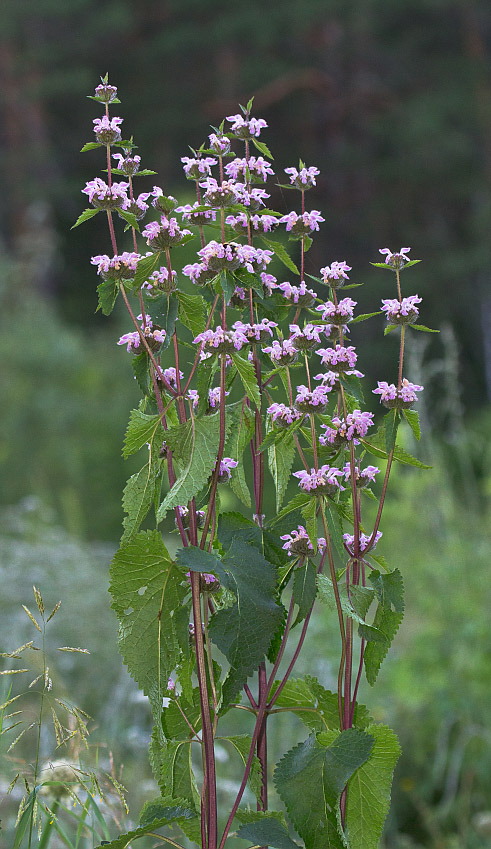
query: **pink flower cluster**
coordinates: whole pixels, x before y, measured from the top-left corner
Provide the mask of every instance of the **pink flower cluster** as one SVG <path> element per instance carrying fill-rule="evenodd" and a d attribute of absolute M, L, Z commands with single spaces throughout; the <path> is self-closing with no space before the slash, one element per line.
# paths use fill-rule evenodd
<path fill-rule="evenodd" d="M 142 332 L 151 348 L 158 349 L 165 339 L 166 334 L 165 330 L 158 328 L 153 328 L 152 322 L 150 316 L 146 316 L 146 322 L 144 328 L 142 324 Z M 141 337 L 139 331 L 135 331 L 122 335 L 117 344 L 120 345 L 127 344 L 127 352 L 135 353 L 139 353 L 141 342 Z M 138 320 L 143 321 L 142 315 L 138 315 Z"/>
<path fill-rule="evenodd" d="M 127 200 L 126 192 L 130 184 L 125 182 L 113 183 L 110 188 L 101 178 L 97 177 L 87 183 L 85 188 L 80 191 L 86 194 L 94 207 L 111 210 L 123 206 L 124 201 Z"/>
<path fill-rule="evenodd" d="M 193 342 L 196 344 L 202 344 L 202 350 L 204 354 L 213 353 L 211 354 L 226 353 L 235 350 L 240 350 L 243 346 L 248 344 L 248 340 L 244 333 L 240 330 L 225 330 L 221 327 L 217 327 L 214 331 L 210 329 L 196 336 Z"/>
<path fill-rule="evenodd" d="M 279 223 L 286 223 L 286 231 L 299 236 L 303 236 L 315 231 L 319 231 L 319 224 L 325 221 L 321 214 L 317 209 L 310 212 L 305 212 L 300 215 L 293 211 L 279 219 Z"/>
<path fill-rule="evenodd" d="M 322 313 L 322 319 L 336 325 L 344 325 L 345 323 L 353 318 L 353 309 L 358 303 L 347 296 L 336 304 L 331 301 L 327 301 L 323 304 L 317 305 L 316 310 Z"/>
<path fill-rule="evenodd" d="M 409 262 L 410 258 L 406 254 L 412 249 L 409 247 L 402 247 L 398 253 L 392 252 L 387 248 L 379 249 L 379 253 L 385 256 L 385 263 L 389 265 L 395 269 L 399 269 L 403 266 L 405 262 Z"/>
<path fill-rule="evenodd" d="M 297 395 L 294 402 L 297 409 L 304 413 L 321 413 L 325 411 L 329 402 L 329 394 L 331 387 L 327 385 L 320 385 L 311 390 L 306 385 L 299 385 L 297 388 Z"/>
<path fill-rule="evenodd" d="M 271 346 L 265 347 L 264 346 L 263 351 L 268 354 L 275 365 L 289 365 L 297 359 L 298 351 L 290 339 L 286 339 L 284 340 L 274 340 Z"/>
<path fill-rule="evenodd" d="M 339 490 L 344 490 L 338 478 L 343 477 L 343 473 L 339 468 L 323 465 L 318 470 L 312 469 L 310 473 L 304 469 L 292 474 L 299 479 L 299 485 L 301 489 L 314 495 L 319 494 L 333 495 Z"/>
<path fill-rule="evenodd" d="M 345 261 L 337 262 L 339 261 L 335 261 L 329 266 L 319 269 L 324 283 L 334 289 L 339 288 L 344 285 L 344 280 L 349 280 L 347 272 L 352 270 Z"/>
<path fill-rule="evenodd" d="M 317 539 L 317 552 L 315 552 L 309 538 L 306 530 L 304 526 L 298 524 L 298 530 L 294 530 L 289 534 L 282 535 L 279 539 L 286 540 L 282 548 L 288 552 L 288 556 L 313 556 L 317 553 L 323 554 L 326 547 L 326 540 L 322 537 Z"/>
<path fill-rule="evenodd" d="M 349 553 L 354 557 L 354 545 L 355 539 L 354 535 L 345 533 L 343 536 L 344 543 Z M 371 536 L 360 532 L 359 536 L 360 552 L 363 553 L 367 551 Z M 382 534 L 381 532 L 377 532 L 375 536 L 374 541 L 371 548 L 375 547 Z"/>
<path fill-rule="evenodd" d="M 394 384 L 389 384 L 384 381 L 379 381 L 377 389 L 373 390 L 373 394 L 380 394 L 380 400 L 388 409 L 396 407 L 402 409 L 409 408 L 417 399 L 416 393 L 423 390 L 423 386 L 411 383 L 408 379 L 403 378 L 400 391 Z"/>
<path fill-rule="evenodd" d="M 322 365 L 328 365 L 331 371 L 340 372 L 344 372 L 355 367 L 357 360 L 357 355 L 353 346 L 342 346 L 336 343 L 335 347 L 326 349 L 320 349 L 316 352 L 321 358 Z"/>
<path fill-rule="evenodd" d="M 238 138 L 247 139 L 253 137 L 258 138 L 262 129 L 266 128 L 268 125 L 264 119 L 250 118 L 246 119 L 240 113 L 232 116 L 228 116 L 226 120 L 232 123 L 231 130 Z"/>
<path fill-rule="evenodd" d="M 294 303 L 306 307 L 313 305 L 317 296 L 317 294 L 312 290 L 307 288 L 305 281 L 302 281 L 298 286 L 292 285 L 288 282 L 283 282 L 277 287 L 283 292 L 283 296 Z"/>
<path fill-rule="evenodd" d="M 142 236 L 146 238 L 148 246 L 153 250 L 157 251 L 180 243 L 184 236 L 191 235 L 190 231 L 181 228 L 176 218 L 167 218 L 166 215 L 162 215 L 160 221 L 153 221 L 148 223 L 142 232 Z"/>
<path fill-rule="evenodd" d="M 419 310 L 416 305 L 423 300 L 417 295 L 413 295 L 402 299 L 400 303 L 398 299 L 382 299 L 382 311 L 386 313 L 386 320 L 394 324 L 400 324 L 411 323 L 416 319 L 419 314 Z"/>
<path fill-rule="evenodd" d="M 225 171 L 228 177 L 237 180 L 240 176 L 246 179 L 248 169 L 251 176 L 267 181 L 268 175 L 274 176 L 274 172 L 270 165 L 262 156 L 256 157 L 252 156 L 248 160 L 244 158 L 237 158 L 233 160 L 225 165 Z"/>
<path fill-rule="evenodd" d="M 282 403 L 276 403 L 276 402 L 268 407 L 267 412 L 271 416 L 274 423 L 284 428 L 288 427 L 294 422 L 304 418 L 304 414 L 297 409 L 288 406 Z"/>
<path fill-rule="evenodd" d="M 117 279 L 129 279 L 133 277 L 136 270 L 137 264 L 141 257 L 140 253 L 132 252 L 124 252 L 120 255 L 116 255 L 111 258 L 107 255 L 99 255 L 91 258 L 91 264 L 97 265 L 97 273 L 105 280 L 112 278 Z"/>
<path fill-rule="evenodd" d="M 290 183 L 300 190 L 304 190 L 309 189 L 317 184 L 315 178 L 319 175 L 320 171 L 315 166 L 307 167 L 303 166 L 299 171 L 294 167 L 289 167 L 284 169 L 285 173 L 289 175 L 290 179 Z"/>
<path fill-rule="evenodd" d="M 347 414 L 346 418 L 341 418 L 337 416 L 332 418 L 332 428 L 324 424 L 320 426 L 325 429 L 325 433 L 319 437 L 319 442 L 323 445 L 331 444 L 336 445 L 348 442 L 354 439 L 354 443 L 358 445 L 358 441 L 355 437 L 363 438 L 366 434 L 368 429 L 373 423 L 373 414 L 367 411 L 354 410 L 353 412 Z"/>

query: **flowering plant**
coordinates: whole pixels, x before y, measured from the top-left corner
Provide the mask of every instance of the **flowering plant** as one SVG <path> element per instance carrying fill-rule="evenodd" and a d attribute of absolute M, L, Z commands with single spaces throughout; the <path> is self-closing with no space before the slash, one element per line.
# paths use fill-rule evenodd
<path fill-rule="evenodd" d="M 394 272 L 397 299 L 384 299 L 380 313 L 355 316 L 356 300 L 336 296 L 339 288 L 351 289 L 346 261 L 330 261 L 316 278 L 305 274 L 305 254 L 324 219 L 319 211 L 305 209 L 305 193 L 316 184 L 317 167 L 286 167 L 290 189 L 299 192 L 300 210 L 282 216 L 266 207 L 268 178 L 274 176 L 269 148 L 260 138 L 267 122 L 251 116 L 252 102 L 222 123 L 191 157 L 183 157 L 185 177 L 195 183 L 196 203 L 181 206 L 158 185 L 135 200 L 133 178 L 155 173 L 142 170 L 132 142 L 122 140 L 119 117 L 109 117 L 109 106 L 117 93 L 105 77 L 93 99 L 104 104 L 104 116 L 94 122 L 96 138 L 82 149 L 106 148 L 107 183 L 96 177 L 84 190 L 93 205 L 78 218 L 77 225 L 103 211 L 108 221 L 112 256 L 93 257 L 101 280 L 97 288 L 100 308 L 107 316 L 122 297 L 132 326 L 117 343 L 127 347 L 143 399 L 130 415 L 123 454 L 146 453 L 141 470 L 129 479 L 124 492 L 124 534 L 111 566 L 111 594 L 120 625 L 120 649 L 129 671 L 149 699 L 155 722 L 149 755 L 162 796 L 144 805 L 139 827 L 125 835 L 126 842 L 171 823 L 204 849 L 222 849 L 229 835 L 280 849 L 299 847 L 288 833 L 291 825 L 308 847 L 376 849 L 388 809 L 392 774 L 400 749 L 390 728 L 376 723 L 357 698 L 362 673 L 372 685 L 404 614 L 403 576 L 375 553 L 392 462 L 423 466 L 395 442 L 403 417 L 419 440 L 418 414 L 412 407 L 421 388 L 403 377 L 406 330 L 428 330 L 417 323 L 419 296 L 401 297 L 400 274 L 415 263 L 403 247 L 398 254 L 382 248 L 385 262 L 373 264 Z M 389 409 L 377 431 L 371 411 L 363 411 L 364 397 L 350 327 L 385 311 L 387 331 L 400 331 L 397 384 L 381 381 L 374 391 Z M 291 679 L 317 599 L 338 617 L 340 656 L 336 693 L 325 689 L 315 678 Z M 223 715 L 237 707 L 251 712 L 251 734 L 219 738 L 235 750 L 245 769 L 229 813 L 218 812 L 215 740 Z M 310 736 L 285 754 L 274 769 L 273 782 L 289 816 L 269 810 L 267 724 L 278 709 L 296 712 Z M 176 556 L 171 558 L 161 537 L 171 516 L 181 542 Z M 244 507 L 243 512 L 225 510 L 220 494 L 227 485 Z M 193 239 L 197 260 L 180 268 L 179 249 Z M 127 252 L 120 253 L 115 226 L 115 214 L 126 223 Z M 299 268 L 272 230 L 293 242 L 299 257 Z M 364 517 L 364 497 L 379 502 L 373 523 Z M 297 642 L 286 670 L 282 664 L 288 640 Z M 264 496 L 268 473 L 275 487 L 275 504 Z M 191 753 L 201 750 L 202 772 L 194 768 Z M 385 464 L 385 472 L 365 462 L 368 454 Z M 217 648 L 227 662 L 223 670 L 215 658 Z M 124 174 L 125 183 L 113 183 L 113 174 Z M 289 281 L 274 276 L 285 266 Z M 153 214 L 140 232 L 138 220 Z M 243 803 L 253 797 L 257 811 Z M 121 836 L 109 846 L 123 846 Z"/>

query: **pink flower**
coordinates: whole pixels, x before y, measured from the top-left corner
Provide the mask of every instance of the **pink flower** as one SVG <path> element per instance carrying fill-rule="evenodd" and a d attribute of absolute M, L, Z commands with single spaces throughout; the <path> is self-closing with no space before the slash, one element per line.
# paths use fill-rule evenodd
<path fill-rule="evenodd" d="M 389 265 L 395 269 L 400 269 L 404 264 L 404 262 L 409 262 L 410 258 L 406 254 L 412 249 L 409 247 L 405 247 L 400 249 L 399 253 L 395 253 L 391 252 L 389 248 L 379 249 L 379 253 L 386 254 L 385 263 Z"/>
<path fill-rule="evenodd" d="M 332 265 L 319 269 L 324 283 L 334 289 L 342 287 L 344 284 L 344 280 L 350 280 L 346 272 L 350 271 L 351 267 L 344 261 L 339 262 L 335 261 L 330 264 Z"/>
<path fill-rule="evenodd" d="M 346 321 L 350 321 L 353 317 L 353 309 L 358 303 L 351 298 L 347 297 L 338 302 L 337 305 L 331 301 L 327 301 L 323 304 L 317 306 L 316 310 L 322 313 L 322 319 L 336 325 L 344 325 Z"/>
<path fill-rule="evenodd" d="M 229 116 L 225 119 L 232 123 L 231 131 L 239 138 L 244 139 L 249 139 L 252 137 L 259 137 L 261 130 L 269 125 L 267 123 L 264 119 L 251 118 L 247 119 L 238 113 L 237 115 Z"/>
<path fill-rule="evenodd" d="M 357 358 L 354 346 L 342 346 L 337 344 L 335 347 L 327 349 L 320 349 L 316 352 L 321 358 L 322 364 L 329 366 L 330 370 L 340 372 L 344 372 L 348 369 L 353 369 L 356 364 Z"/>
<path fill-rule="evenodd" d="M 119 126 L 123 121 L 123 119 L 118 117 L 114 117 L 110 119 L 105 115 L 101 118 L 97 118 L 93 120 L 95 134 L 97 141 L 103 144 L 113 144 L 121 140 L 121 133 Z"/>
<path fill-rule="evenodd" d="M 298 410 L 287 406 L 281 403 L 274 403 L 267 409 L 267 413 L 272 416 L 272 421 L 279 426 L 285 428 L 290 426 L 294 422 L 304 418 L 304 414 Z"/>
<path fill-rule="evenodd" d="M 389 384 L 384 381 L 379 381 L 377 389 L 372 392 L 380 395 L 380 401 L 389 409 L 394 408 L 405 409 L 409 408 L 417 400 L 416 393 L 423 390 L 423 386 L 413 384 L 405 378 L 402 381 L 400 390 L 393 384 Z"/>
<path fill-rule="evenodd" d="M 354 535 L 344 534 L 343 539 L 346 547 L 349 553 L 354 557 L 354 542 L 355 538 Z M 367 549 L 372 535 L 367 535 L 362 532 L 359 536 L 360 549 L 360 553 L 364 553 Z M 381 532 L 377 532 L 375 536 L 373 544 L 371 548 L 375 547 L 382 534 Z"/>
<path fill-rule="evenodd" d="M 268 175 L 272 176 L 275 174 L 270 165 L 262 156 L 256 157 L 253 156 L 248 159 L 250 160 L 237 158 L 226 164 L 225 169 L 227 176 L 237 180 L 240 176 L 246 179 L 248 169 L 251 176 L 262 179 L 263 181 L 267 180 Z"/>
<path fill-rule="evenodd" d="M 279 219 L 279 223 L 285 223 L 287 232 L 290 232 L 294 235 L 301 237 L 315 231 L 319 231 L 319 224 L 325 220 L 317 209 L 310 212 L 305 212 L 300 216 L 293 211 Z"/>
<path fill-rule="evenodd" d="M 271 346 L 263 348 L 263 351 L 269 355 L 275 365 L 289 365 L 297 360 L 298 352 L 290 339 L 280 340 L 274 340 Z"/>
<path fill-rule="evenodd" d="M 220 468 L 218 478 L 218 482 L 227 482 L 231 477 L 231 471 L 238 466 L 238 462 L 230 458 L 223 458 L 220 462 Z"/>
<path fill-rule="evenodd" d="M 398 299 L 382 299 L 382 311 L 386 313 L 386 320 L 394 324 L 401 324 L 412 323 L 420 313 L 416 304 L 421 303 L 422 299 L 417 295 L 413 295 L 402 299 L 400 303 Z"/>
<path fill-rule="evenodd" d="M 303 469 L 292 474 L 299 479 L 299 485 L 302 490 L 314 494 L 325 494 L 332 497 L 337 491 L 344 489 L 337 478 L 344 476 L 340 469 L 323 464 L 318 471 L 312 468 L 310 473 Z"/>
<path fill-rule="evenodd" d="M 303 166 L 299 172 L 295 167 L 284 168 L 285 173 L 289 175 L 290 179 L 290 183 L 300 190 L 306 190 L 316 185 L 315 177 L 321 172 L 315 166 L 307 167 Z"/>
<path fill-rule="evenodd" d="M 331 444 L 335 446 L 348 442 L 354 439 L 355 444 L 358 444 L 358 440 L 353 438 L 357 436 L 362 437 L 366 435 L 368 429 L 373 423 L 373 414 L 366 411 L 355 410 L 347 414 L 346 418 L 332 417 L 333 428 L 324 424 L 320 426 L 325 429 L 325 434 L 319 437 L 319 441 L 322 445 Z"/>
<path fill-rule="evenodd" d="M 181 162 L 184 163 L 183 168 L 186 176 L 190 179 L 198 180 L 211 174 L 211 167 L 217 164 L 217 160 L 211 157 L 196 158 L 192 158 L 185 156 L 187 157 L 181 157 Z"/>

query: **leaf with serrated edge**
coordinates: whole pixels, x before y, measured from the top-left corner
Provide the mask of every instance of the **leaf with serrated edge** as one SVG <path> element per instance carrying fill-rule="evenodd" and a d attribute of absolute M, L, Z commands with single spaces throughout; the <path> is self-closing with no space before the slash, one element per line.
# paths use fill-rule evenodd
<path fill-rule="evenodd" d="M 245 360 L 237 354 L 232 353 L 231 357 L 236 367 L 248 397 L 259 409 L 261 405 L 261 401 L 259 389 L 257 383 L 254 365 L 247 360 Z"/>
<path fill-rule="evenodd" d="M 316 732 L 331 730 L 339 731 L 338 694 L 324 688 L 315 677 L 305 675 L 305 679 L 290 679 L 283 688 L 275 703 L 282 707 L 288 707 L 311 731 Z M 354 726 L 362 730 L 373 721 L 365 705 L 357 703 L 354 712 Z M 271 696 L 276 692 L 279 682 L 275 681 L 271 691 Z M 341 704 L 344 705 L 344 698 Z"/>
<path fill-rule="evenodd" d="M 267 812 L 259 811 L 258 814 L 262 815 L 257 821 L 243 824 L 237 831 L 237 837 L 251 841 L 254 845 L 265 845 L 273 847 L 273 849 L 300 849 L 299 844 L 292 840 L 285 825 L 277 818 Z"/>
<path fill-rule="evenodd" d="M 248 758 L 251 745 L 251 737 L 246 734 L 216 738 L 217 740 L 229 742 L 240 756 L 244 767 L 245 767 Z M 262 784 L 262 774 L 260 762 L 258 757 L 254 754 L 249 776 L 248 783 L 251 790 L 254 794 L 258 802 L 261 800 Z"/>
<path fill-rule="evenodd" d="M 157 515 L 157 521 L 161 521 L 169 510 L 179 505 L 185 505 L 204 487 L 213 471 L 216 463 L 220 434 L 220 424 L 219 413 L 194 419 L 172 430 L 179 431 L 182 436 L 174 440 L 172 435 L 166 434 L 166 440 L 173 451 L 179 454 L 185 467 L 160 506 Z M 228 431 L 229 424 L 226 419 L 226 431 Z"/>
<path fill-rule="evenodd" d="M 373 746 L 374 738 L 364 732 L 352 728 L 342 732 L 324 732 L 317 736 L 313 735 L 287 753 L 277 765 L 274 776 L 274 783 L 296 830 L 305 842 L 306 849 L 339 849 L 343 844 L 337 827 L 336 814 L 341 794 L 349 778 L 367 759 Z"/>
<path fill-rule="evenodd" d="M 110 842 L 99 844 L 95 849 L 120 849 L 126 849 L 132 841 L 174 821 L 187 818 L 183 815 L 182 816 L 166 817 L 154 820 L 145 825 L 132 830 L 122 835 Z"/>
<path fill-rule="evenodd" d="M 396 735 L 391 729 L 383 725 L 370 725 L 366 730 L 374 739 L 374 744 L 367 761 L 361 765 L 351 778 L 348 784 L 345 827 L 350 849 L 377 849 L 382 830 L 390 805 L 390 793 L 394 769 L 401 752 Z"/>
<path fill-rule="evenodd" d="M 148 443 L 152 443 L 154 438 L 161 423 L 161 418 L 160 414 L 151 416 L 144 413 L 137 409 L 130 411 L 130 418 L 125 436 L 123 452 L 123 456 L 125 459 L 132 454 Z M 163 427 L 162 429 L 162 440 L 163 438 Z"/>
<path fill-rule="evenodd" d="M 275 484 L 276 498 L 276 512 L 280 511 L 282 502 L 291 477 L 291 470 L 296 451 L 295 444 L 292 437 L 285 439 L 279 444 L 274 444 L 269 447 L 268 452 L 268 465 Z"/>
<path fill-rule="evenodd" d="M 366 647 L 364 657 L 365 672 L 367 680 L 370 685 L 374 684 L 378 675 L 381 665 L 390 647 L 392 641 L 396 633 L 403 618 L 403 613 L 392 610 L 379 604 L 372 625 L 377 629 L 383 633 L 386 638 L 385 642 L 378 641 L 369 642 Z"/>
<path fill-rule="evenodd" d="M 233 593 L 236 599 L 233 606 L 216 612 L 210 622 L 210 637 L 230 662 L 230 669 L 223 686 L 224 705 L 233 700 L 245 681 L 264 658 L 282 616 L 282 609 L 276 602 L 276 568 L 263 557 L 259 550 L 236 537 L 222 559 L 190 546 L 179 551 L 177 557 L 179 565 L 187 571 L 210 571 L 218 577 L 222 586 Z"/>
<path fill-rule="evenodd" d="M 123 509 L 127 514 L 123 520 L 124 533 L 121 541 L 127 541 L 138 532 L 142 523 L 152 506 L 154 500 L 155 488 L 160 462 L 151 455 L 148 461 L 139 472 L 131 476 L 127 482 L 123 495 Z"/>
<path fill-rule="evenodd" d="M 177 629 L 173 613 L 181 607 L 188 590 L 183 584 L 183 576 L 171 560 L 158 531 L 139 532 L 130 542 L 122 544 L 115 556 L 110 567 L 112 604 L 120 623 L 119 647 L 128 670 L 145 694 L 149 697 L 159 723 L 162 701 L 162 697 L 166 694 L 168 678 L 180 659 Z"/>
<path fill-rule="evenodd" d="M 418 411 L 407 409 L 403 409 L 403 414 L 416 440 L 420 441 L 421 434 Z"/>
<path fill-rule="evenodd" d="M 369 575 L 369 579 L 373 586 L 379 600 L 383 607 L 388 607 L 393 606 L 394 610 L 400 613 L 404 613 L 404 587 L 402 575 L 398 568 L 387 574 L 382 574 L 377 570 L 373 570 Z"/>
<path fill-rule="evenodd" d="M 179 292 L 177 297 L 179 301 L 179 320 L 196 336 L 204 330 L 206 322 L 205 317 L 205 301 L 201 295 L 190 294 Z"/>

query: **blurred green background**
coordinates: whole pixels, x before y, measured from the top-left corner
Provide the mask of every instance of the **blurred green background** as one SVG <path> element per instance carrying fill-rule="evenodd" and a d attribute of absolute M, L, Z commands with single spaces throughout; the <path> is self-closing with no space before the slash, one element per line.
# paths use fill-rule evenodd
<path fill-rule="evenodd" d="M 421 447 L 406 442 L 434 471 L 396 470 L 384 516 L 381 553 L 404 573 L 408 599 L 406 618 L 375 689 L 361 694 L 380 720 L 391 722 L 403 744 L 386 836 L 386 849 L 470 849 L 491 846 L 491 672 L 489 499 L 491 492 L 491 302 L 490 279 L 491 186 L 491 8 L 487 0 L 270 0 L 269 4 L 228 0 L 3 0 L 0 34 L 0 177 L 0 410 L 0 603 L 2 652 L 32 638 L 20 603 L 32 606 L 32 583 L 41 587 L 48 606 L 63 598 L 49 644 L 87 646 L 92 656 L 66 655 L 52 667 L 59 686 L 94 717 L 92 759 L 99 745 L 101 762 L 107 766 L 109 750 L 130 791 L 130 820 L 153 791 L 146 755 L 150 717 L 116 655 L 116 626 L 107 595 L 108 563 L 120 536 L 122 486 L 135 467 L 120 457 L 128 412 L 138 399 L 126 352 L 114 344 L 129 325 L 119 309 L 108 320 L 95 313 L 97 278 L 89 257 L 110 251 L 109 239 L 98 218 L 71 232 L 70 228 L 86 204 L 80 191 L 103 167 L 99 152 L 79 154 L 101 109 L 87 98 L 105 72 L 119 89 L 125 136 L 134 135 L 144 167 L 158 171 L 140 190 L 160 184 L 165 192 L 189 200 L 179 158 L 204 141 L 210 128 L 255 94 L 255 113 L 270 124 L 263 137 L 274 153 L 276 174 L 301 159 L 322 172 L 308 202 L 327 219 L 307 256 L 307 273 L 343 258 L 353 267 L 352 280 L 368 284 L 356 293 L 361 312 L 377 309 L 380 297 L 389 297 L 387 276 L 371 267 L 380 247 L 412 246 L 412 255 L 425 260 L 404 278 L 407 292 L 422 295 L 424 323 L 443 331 L 437 336 L 411 334 L 406 374 L 426 387 L 419 410 L 425 430 Z M 359 326 L 353 335 L 369 380 L 393 379 L 395 344 L 376 321 Z M 334 622 L 319 612 L 301 666 L 333 687 L 338 646 Z M 0 798 L 22 760 L 33 760 L 28 746 L 2 760 Z M 271 749 L 279 754 L 284 737 L 303 734 L 282 717 L 271 730 Z M 0 804 L 2 823 L 11 829 L 18 789 Z M 287 214 L 294 195 L 275 188 L 270 204 Z M 224 763 L 223 797 L 228 797 L 238 779 L 233 764 Z"/>

